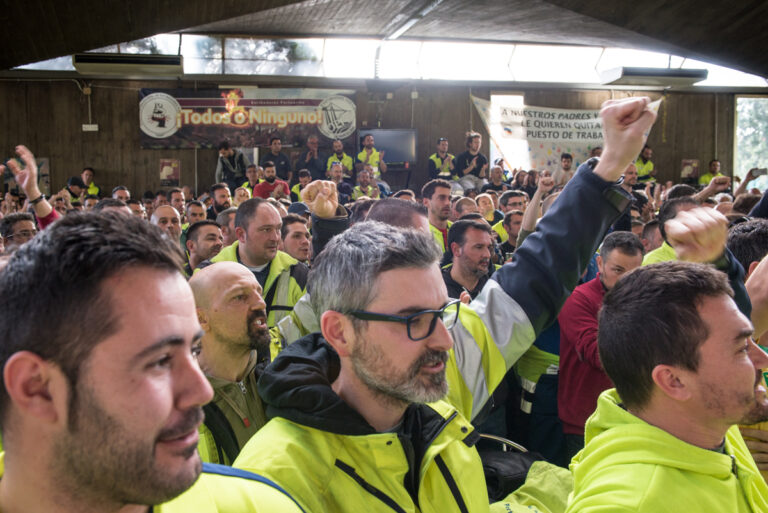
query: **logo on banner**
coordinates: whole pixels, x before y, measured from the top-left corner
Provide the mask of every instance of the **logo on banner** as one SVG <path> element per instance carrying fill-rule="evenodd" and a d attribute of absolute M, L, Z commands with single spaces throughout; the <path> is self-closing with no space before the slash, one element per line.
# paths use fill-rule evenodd
<path fill-rule="evenodd" d="M 356 125 L 356 106 L 352 100 L 344 96 L 337 95 L 326 98 L 320 103 L 319 107 L 323 115 L 323 119 L 319 129 L 322 134 L 331 139 L 343 139 L 351 135 L 355 131 Z"/>
<path fill-rule="evenodd" d="M 143 98 L 140 103 L 140 128 L 146 134 L 154 138 L 165 138 L 171 136 L 178 130 L 177 123 L 177 118 L 181 111 L 181 107 L 174 97 L 164 93 L 153 93 Z"/>

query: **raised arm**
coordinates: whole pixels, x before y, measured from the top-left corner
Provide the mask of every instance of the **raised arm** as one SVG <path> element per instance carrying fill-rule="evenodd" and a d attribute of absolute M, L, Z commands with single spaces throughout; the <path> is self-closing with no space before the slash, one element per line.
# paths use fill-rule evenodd
<path fill-rule="evenodd" d="M 530 232 L 534 231 L 536 227 L 536 222 L 541 215 L 541 203 L 544 195 L 546 194 L 554 188 L 554 180 L 550 177 L 543 177 L 539 180 L 539 184 L 537 189 L 533 196 L 527 209 L 525 210 L 521 225 L 521 229 Z"/>
<path fill-rule="evenodd" d="M 694 198 L 700 203 L 706 199 L 728 189 L 731 183 L 729 177 L 721 176 L 713 178 L 707 186 L 696 194 Z"/>
<path fill-rule="evenodd" d="M 603 120 L 604 149 L 602 158 L 594 165 L 592 160 L 582 165 L 539 224 L 535 232 L 529 236 L 515 253 L 513 261 L 502 268 L 493 276 L 505 292 L 523 307 L 537 335 L 554 321 L 563 303 L 576 285 L 579 278 L 611 224 L 624 210 L 631 200 L 630 196 L 614 184 L 640 151 L 656 118 L 655 112 L 648 107 L 648 97 L 607 101 L 600 112 Z"/>
<path fill-rule="evenodd" d="M 539 223 L 536 229 L 516 251 L 511 262 L 501 267 L 487 283 L 477 298 L 459 310 L 459 321 L 453 330 L 455 359 L 446 372 L 461 374 L 460 386 L 450 387 L 448 400 L 470 419 L 479 412 L 508 370 L 530 347 L 538 335 L 555 320 L 565 300 L 572 291 L 607 230 L 631 201 L 631 196 L 614 183 L 642 148 L 656 114 L 647 108 L 648 98 L 635 98 L 626 100 L 607 102 L 602 109 L 605 143 L 602 161 L 591 160 L 583 164 Z"/>
<path fill-rule="evenodd" d="M 756 178 L 755 173 L 758 168 L 753 168 L 748 171 L 745 177 L 741 182 L 737 189 L 734 191 L 733 195 L 734 199 L 741 194 L 745 193 L 747 189 L 748 184 Z"/>
<path fill-rule="evenodd" d="M 38 219 L 42 221 L 50 216 L 55 220 L 58 216 L 50 204 L 45 198 L 39 188 L 38 183 L 38 170 L 34 155 L 25 145 L 18 145 L 15 150 L 24 164 L 24 168 L 21 168 L 16 160 L 12 159 L 8 161 L 8 166 L 13 174 L 16 181 L 25 193 L 29 202 L 32 206 Z M 5 166 L 0 165 L 0 172 L 5 172 Z M 51 220 L 44 224 L 50 224 Z"/>

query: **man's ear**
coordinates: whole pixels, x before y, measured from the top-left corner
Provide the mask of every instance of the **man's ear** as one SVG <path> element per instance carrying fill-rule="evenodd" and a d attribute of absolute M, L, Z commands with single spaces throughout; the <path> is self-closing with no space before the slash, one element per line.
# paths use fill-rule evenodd
<path fill-rule="evenodd" d="M 58 401 L 56 396 L 66 392 L 69 388 L 62 372 L 54 365 L 44 360 L 36 354 L 28 351 L 21 351 L 12 355 L 8 360 L 3 370 L 4 385 L 14 407 L 24 415 L 33 417 L 37 423 L 54 423 L 64 417 L 62 412 L 57 409 L 57 402 L 66 404 L 66 401 Z"/>
<path fill-rule="evenodd" d="M 458 257 L 460 252 L 461 246 L 456 242 L 452 242 L 450 246 L 451 253 L 453 257 Z"/>
<path fill-rule="evenodd" d="M 749 264 L 748 269 L 745 270 L 746 272 L 745 280 L 749 278 L 752 274 L 756 267 L 759 265 L 760 261 L 758 260 L 759 261 L 754 261 Z"/>
<path fill-rule="evenodd" d="M 320 321 L 321 331 L 324 337 L 339 355 L 341 357 L 349 356 L 351 351 L 350 342 L 354 332 L 351 321 L 344 315 L 339 312 L 328 310 L 322 314 Z"/>
<path fill-rule="evenodd" d="M 203 331 L 207 332 L 210 330 L 210 326 L 208 316 L 204 310 L 200 308 L 196 308 L 197 317 Z"/>
<path fill-rule="evenodd" d="M 688 385 L 687 374 L 688 371 L 684 371 L 675 366 L 665 365 L 660 364 L 655 367 L 652 372 L 652 378 L 657 387 L 665 394 L 672 399 L 679 401 L 688 401 L 692 396 L 692 391 Z"/>
<path fill-rule="evenodd" d="M 241 243 L 245 243 L 245 233 L 246 233 L 243 227 L 235 227 L 235 234 L 237 238 Z"/>

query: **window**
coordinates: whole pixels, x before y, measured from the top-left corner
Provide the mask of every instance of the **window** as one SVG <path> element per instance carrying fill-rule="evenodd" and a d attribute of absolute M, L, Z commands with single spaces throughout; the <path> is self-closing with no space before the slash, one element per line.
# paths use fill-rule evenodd
<path fill-rule="evenodd" d="M 224 72 L 228 74 L 248 74 L 295 76 L 323 76 L 322 60 L 324 45 L 324 39 L 311 39 L 289 40 L 242 38 L 225 38 L 225 49 Z"/>
<path fill-rule="evenodd" d="M 185 74 L 217 74 L 222 73 L 222 42 L 220 38 L 205 36 L 184 34 L 181 38 L 181 51 L 184 58 L 184 70 Z"/>
<path fill-rule="evenodd" d="M 176 34 L 159 34 L 151 37 L 119 44 L 119 49 L 120 53 L 135 54 L 150 54 L 177 55 L 179 48 L 179 41 L 180 35 Z"/>
<path fill-rule="evenodd" d="M 400 40 L 393 41 L 353 38 L 326 38 L 274 39 L 186 34 L 161 34 L 138 40 L 108 46 L 92 51 L 103 53 L 178 54 L 180 41 L 185 74 L 212 74 L 306 76 L 343 78 L 428 79 L 463 81 L 543 82 L 573 84 L 601 84 L 599 72 L 618 67 L 701 68 L 709 69 L 709 77 L 697 86 L 752 87 L 768 87 L 765 79 L 728 68 L 664 53 L 633 49 L 543 44 L 480 43 Z M 18 67 L 22 69 L 73 71 L 70 58 L 66 56 Z"/>
<path fill-rule="evenodd" d="M 768 167 L 768 97 L 752 97 L 738 96 L 736 100 L 736 126 L 735 141 L 736 145 L 734 175 L 743 179 L 749 169 L 754 167 L 761 168 Z M 761 190 L 768 188 L 768 177 L 762 176 L 750 183 L 750 187 L 756 187 Z"/>

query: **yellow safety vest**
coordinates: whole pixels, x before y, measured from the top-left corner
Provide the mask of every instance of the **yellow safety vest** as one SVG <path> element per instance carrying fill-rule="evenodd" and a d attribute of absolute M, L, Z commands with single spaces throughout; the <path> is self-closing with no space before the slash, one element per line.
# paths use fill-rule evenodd
<path fill-rule="evenodd" d="M 441 160 L 438 154 L 434 153 L 428 159 L 433 162 L 435 166 L 438 171 L 438 176 L 446 178 L 451 175 L 450 164 L 451 161 L 455 156 L 447 152 L 445 160 Z M 456 180 L 458 180 L 457 176 L 452 177 Z"/>

